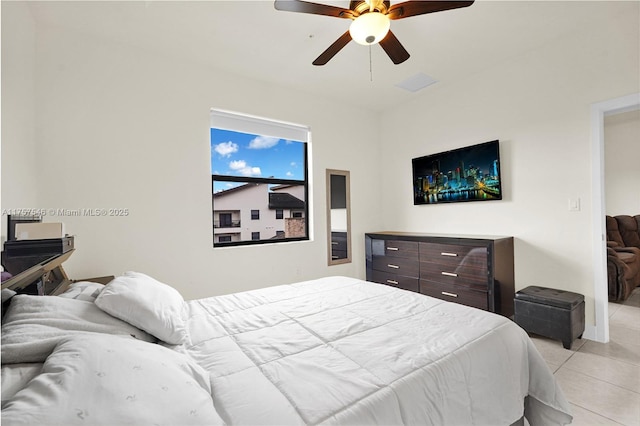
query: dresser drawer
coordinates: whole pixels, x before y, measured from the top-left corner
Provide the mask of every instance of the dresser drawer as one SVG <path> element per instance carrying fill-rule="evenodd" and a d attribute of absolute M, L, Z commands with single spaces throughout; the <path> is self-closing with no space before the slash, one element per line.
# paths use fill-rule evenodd
<path fill-rule="evenodd" d="M 487 269 L 487 256 L 488 252 L 486 247 L 478 246 L 431 243 L 419 243 L 420 259 L 421 262 L 425 262 L 456 267 L 460 265 L 465 265 L 470 268 L 474 268 Z"/>
<path fill-rule="evenodd" d="M 345 250 L 340 250 L 332 249 L 331 256 L 333 260 L 340 259 L 346 259 L 347 257 L 347 251 Z"/>
<path fill-rule="evenodd" d="M 331 240 L 332 250 L 345 251 L 346 253 L 347 247 L 347 240 L 346 233 L 344 232 L 332 232 L 331 235 Z"/>
<path fill-rule="evenodd" d="M 419 243 L 414 241 L 388 240 L 382 239 L 374 239 L 372 242 L 372 252 L 373 256 L 384 256 L 406 258 L 418 262 Z"/>
<path fill-rule="evenodd" d="M 407 290 L 417 292 L 419 291 L 419 285 L 418 278 L 411 277 L 407 277 L 385 272 L 373 270 L 371 276 L 369 279 L 371 281 L 396 287 Z"/>
<path fill-rule="evenodd" d="M 486 270 L 475 273 L 469 273 L 469 271 L 461 271 L 458 269 L 452 269 L 442 268 L 438 265 L 428 265 L 421 262 L 419 276 L 423 279 L 430 281 L 442 283 L 448 285 L 455 285 L 470 288 L 481 291 L 487 291 L 488 289 L 489 282 Z"/>
<path fill-rule="evenodd" d="M 375 256 L 372 260 L 372 268 L 375 270 L 404 276 L 415 277 L 419 277 L 419 264 L 416 260 L 389 256 Z"/>
<path fill-rule="evenodd" d="M 445 283 L 429 281 L 424 279 L 420 279 L 419 282 L 421 293 L 429 296 L 478 308 L 485 310 L 489 310 L 488 293 L 481 291 L 477 291 L 467 288 Z"/>

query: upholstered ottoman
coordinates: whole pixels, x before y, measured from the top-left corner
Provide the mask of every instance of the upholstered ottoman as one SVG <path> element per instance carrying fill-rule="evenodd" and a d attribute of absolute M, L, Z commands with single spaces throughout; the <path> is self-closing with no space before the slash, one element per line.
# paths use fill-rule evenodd
<path fill-rule="evenodd" d="M 576 338 L 581 338 L 585 328 L 585 309 L 584 296 L 580 294 L 561 290 L 535 286 L 529 286 L 515 293 L 514 307 L 515 311 L 514 319 L 516 323 L 528 332 L 537 334 L 554 339 L 561 340 L 565 349 L 570 349 L 573 342 Z"/>

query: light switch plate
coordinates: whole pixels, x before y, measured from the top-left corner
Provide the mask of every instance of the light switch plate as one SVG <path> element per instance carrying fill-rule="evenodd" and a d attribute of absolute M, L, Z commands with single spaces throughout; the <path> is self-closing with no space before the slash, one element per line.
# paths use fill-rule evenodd
<path fill-rule="evenodd" d="M 569 201 L 569 211 L 580 211 L 580 198 L 578 197 L 574 198 L 571 198 L 567 201 Z"/>

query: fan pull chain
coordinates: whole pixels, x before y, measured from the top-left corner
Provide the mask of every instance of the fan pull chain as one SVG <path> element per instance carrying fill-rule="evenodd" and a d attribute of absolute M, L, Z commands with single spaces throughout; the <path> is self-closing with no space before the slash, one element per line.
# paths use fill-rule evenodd
<path fill-rule="evenodd" d="M 373 82 L 372 65 L 372 56 L 371 43 L 369 46 L 369 56 L 370 74 L 370 81 Z"/>

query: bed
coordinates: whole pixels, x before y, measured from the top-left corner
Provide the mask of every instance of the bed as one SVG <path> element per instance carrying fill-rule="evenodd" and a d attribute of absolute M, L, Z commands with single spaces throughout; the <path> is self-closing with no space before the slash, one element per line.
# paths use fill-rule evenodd
<path fill-rule="evenodd" d="M 186 301 L 171 287 L 141 273 L 129 272 L 107 284 L 76 283 L 60 296 L 15 295 L 2 320 L 2 425 L 275 425 L 330 424 L 509 425 L 526 420 L 532 425 L 570 424 L 570 408 L 553 375 L 525 332 L 509 319 L 487 312 L 387 286 L 346 277 L 331 277 L 227 295 Z"/>

